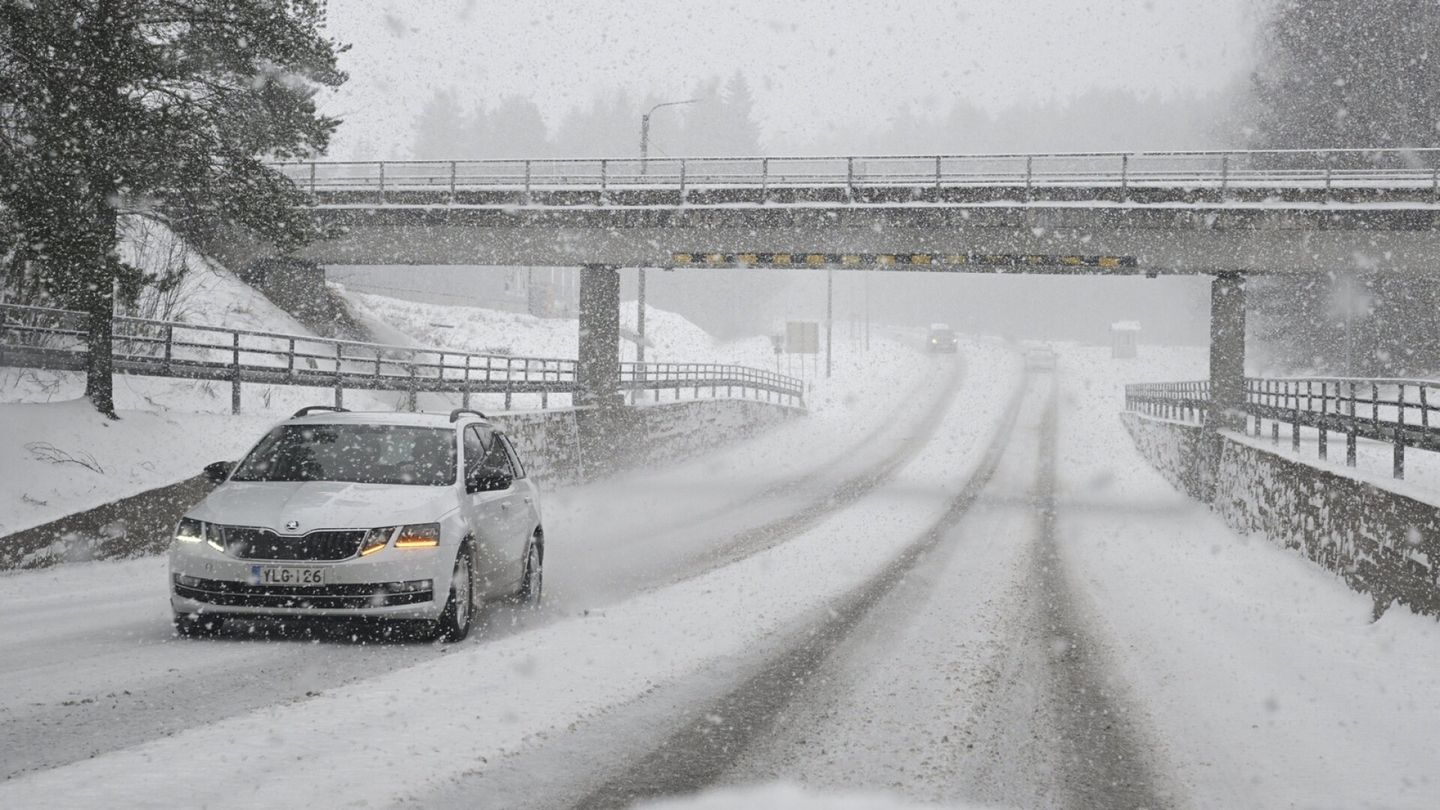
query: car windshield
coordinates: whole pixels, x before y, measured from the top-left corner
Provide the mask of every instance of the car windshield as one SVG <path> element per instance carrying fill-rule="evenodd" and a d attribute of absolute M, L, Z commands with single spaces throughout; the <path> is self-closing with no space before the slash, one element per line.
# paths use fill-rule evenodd
<path fill-rule="evenodd" d="M 453 484 L 456 476 L 456 451 L 453 431 L 441 428 L 363 424 L 331 424 L 299 425 L 282 425 L 270 432 L 238 466 L 231 481 L 328 481 L 399 485 L 438 486 Z"/>

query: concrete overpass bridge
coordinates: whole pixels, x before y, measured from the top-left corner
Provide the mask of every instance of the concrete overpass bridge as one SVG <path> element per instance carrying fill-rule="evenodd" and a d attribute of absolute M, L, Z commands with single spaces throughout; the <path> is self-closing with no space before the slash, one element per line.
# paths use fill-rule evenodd
<path fill-rule="evenodd" d="M 315 215 L 332 236 L 305 249 L 300 256 L 320 264 L 580 265 L 581 269 L 581 399 L 605 401 L 617 382 L 619 268 L 799 267 L 921 272 L 1052 273 L 1111 275 L 1203 274 L 1213 276 L 1210 393 L 1220 415 L 1241 405 L 1244 380 L 1244 277 L 1249 274 L 1370 272 L 1430 274 L 1440 253 L 1440 150 L 1304 150 L 900 156 L 442 161 L 302 162 L 279 166 L 314 202 Z M 266 253 L 264 246 L 235 244 L 220 252 L 242 261 Z"/>

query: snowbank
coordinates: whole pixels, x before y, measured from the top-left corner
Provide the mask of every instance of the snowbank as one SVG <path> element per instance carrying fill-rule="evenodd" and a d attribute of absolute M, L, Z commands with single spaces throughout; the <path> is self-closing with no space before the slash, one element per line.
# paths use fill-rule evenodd
<path fill-rule="evenodd" d="M 417 345 L 446 347 L 475 352 L 538 357 L 575 358 L 578 351 L 578 328 L 576 319 L 541 318 L 533 315 L 474 307 L 418 302 L 366 293 L 346 291 L 342 284 L 334 284 L 366 325 L 378 325 L 377 334 L 403 335 Z M 707 362 L 773 368 L 774 356 L 768 338 L 761 337 L 727 343 L 718 340 L 678 314 L 646 306 L 646 337 L 652 344 L 646 351 L 646 362 Z M 633 331 L 637 324 L 634 304 L 621 307 L 621 327 Z M 633 341 L 621 340 L 622 360 L 635 360 Z"/>

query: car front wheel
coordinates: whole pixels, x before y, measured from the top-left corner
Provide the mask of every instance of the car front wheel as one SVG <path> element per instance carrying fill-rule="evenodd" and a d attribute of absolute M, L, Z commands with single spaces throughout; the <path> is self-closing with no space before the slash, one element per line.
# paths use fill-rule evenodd
<path fill-rule="evenodd" d="M 527 549 L 524 572 L 522 578 L 520 587 L 517 593 L 517 599 L 521 605 L 529 607 L 539 607 L 543 592 L 543 554 L 538 533 Z"/>
<path fill-rule="evenodd" d="M 474 613 L 474 594 L 473 561 L 469 545 L 463 547 L 457 557 L 451 579 L 449 594 L 444 610 L 436 623 L 435 634 L 441 641 L 458 642 L 467 637 L 472 625 Z"/>

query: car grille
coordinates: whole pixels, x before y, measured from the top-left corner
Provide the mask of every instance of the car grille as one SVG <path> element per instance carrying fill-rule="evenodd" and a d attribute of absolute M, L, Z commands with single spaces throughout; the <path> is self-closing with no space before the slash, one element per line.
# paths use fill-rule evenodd
<path fill-rule="evenodd" d="M 313 609 L 357 609 L 426 603 L 434 600 L 433 580 L 424 580 L 367 584 L 344 584 L 306 587 L 294 586 L 253 585 L 245 582 L 221 581 L 178 575 L 173 578 L 174 594 L 179 597 L 217 606 Z"/>
<path fill-rule="evenodd" d="M 229 555 L 243 559 L 299 561 L 333 561 L 347 559 L 356 555 L 366 533 L 362 530 L 325 530 L 311 532 L 302 536 L 282 536 L 268 529 L 237 527 L 222 527 L 225 549 Z"/>

